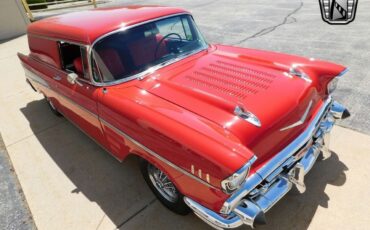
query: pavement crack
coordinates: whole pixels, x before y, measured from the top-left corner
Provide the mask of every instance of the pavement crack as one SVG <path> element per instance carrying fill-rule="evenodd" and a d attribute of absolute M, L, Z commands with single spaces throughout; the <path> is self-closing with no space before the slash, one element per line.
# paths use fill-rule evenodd
<path fill-rule="evenodd" d="M 232 44 L 233 45 L 238 45 L 250 39 L 260 37 L 270 33 L 274 31 L 279 27 L 287 24 L 291 24 L 297 22 L 297 18 L 291 16 L 295 14 L 303 7 L 304 4 L 302 0 L 301 0 L 299 6 L 294 9 L 294 10 L 290 12 L 284 17 L 283 21 L 278 24 L 264 28 L 254 34 L 243 39 L 239 41 Z M 291 20 L 293 21 L 288 22 L 289 18 L 293 19 Z"/>
<path fill-rule="evenodd" d="M 6 148 L 10 148 L 9 147 L 14 145 L 31 137 L 36 136 L 50 129 L 60 125 L 66 122 L 66 120 L 61 120 L 61 121 L 54 124 L 50 126 L 44 128 L 40 130 L 29 135 L 22 138 L 7 145 Z"/>
<path fill-rule="evenodd" d="M 202 7 L 207 6 L 214 3 L 220 1 L 218 0 L 214 0 L 204 3 L 196 5 L 191 8 L 195 9 L 193 8 L 198 8 Z"/>
<path fill-rule="evenodd" d="M 96 228 L 96 230 L 98 230 L 100 227 L 103 221 L 106 216 L 106 215 L 105 213 L 99 222 Z"/>
<path fill-rule="evenodd" d="M 131 220 L 143 211 L 154 203 L 157 199 L 155 198 L 152 200 L 147 204 L 143 207 L 133 214 L 120 224 L 115 228 L 118 229 L 120 228 Z"/>

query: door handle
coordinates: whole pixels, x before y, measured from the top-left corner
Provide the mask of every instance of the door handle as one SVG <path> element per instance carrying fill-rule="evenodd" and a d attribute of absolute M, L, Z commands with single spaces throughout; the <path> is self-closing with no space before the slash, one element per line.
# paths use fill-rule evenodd
<path fill-rule="evenodd" d="M 60 81 L 61 79 L 62 78 L 58 75 L 57 75 L 52 78 L 55 80 Z"/>

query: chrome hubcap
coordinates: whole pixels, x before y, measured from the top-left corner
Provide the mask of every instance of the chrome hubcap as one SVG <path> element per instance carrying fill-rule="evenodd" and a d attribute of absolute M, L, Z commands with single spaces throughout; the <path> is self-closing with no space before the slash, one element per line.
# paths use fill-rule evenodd
<path fill-rule="evenodd" d="M 157 190 L 164 198 L 173 203 L 178 199 L 178 194 L 177 190 L 174 185 L 169 179 L 166 174 L 154 166 L 150 164 L 148 164 L 148 171 L 149 177 L 152 183 Z"/>

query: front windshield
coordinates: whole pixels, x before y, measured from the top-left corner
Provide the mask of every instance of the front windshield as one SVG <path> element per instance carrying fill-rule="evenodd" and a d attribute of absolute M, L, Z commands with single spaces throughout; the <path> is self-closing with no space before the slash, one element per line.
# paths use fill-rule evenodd
<path fill-rule="evenodd" d="M 207 44 L 197 29 L 191 16 L 187 15 L 180 15 L 148 23 L 109 35 L 96 43 L 93 48 L 93 56 L 97 66 L 100 70 L 101 76 L 103 82 L 109 82 L 124 79 L 128 79 L 134 75 L 142 72 L 154 66 L 166 63 L 200 50 L 207 48 Z"/>

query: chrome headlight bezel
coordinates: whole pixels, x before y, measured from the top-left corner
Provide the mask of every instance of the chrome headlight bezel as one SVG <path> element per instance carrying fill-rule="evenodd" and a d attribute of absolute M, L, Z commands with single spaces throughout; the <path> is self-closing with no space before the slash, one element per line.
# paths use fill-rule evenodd
<path fill-rule="evenodd" d="M 239 189 L 244 183 L 249 174 L 251 166 L 257 158 L 256 156 L 253 156 L 251 160 L 250 160 L 241 168 L 236 172 L 221 182 L 221 187 L 224 193 L 231 194 Z"/>
<path fill-rule="evenodd" d="M 350 70 L 347 68 L 346 68 L 335 77 L 327 84 L 327 93 L 330 94 L 331 94 L 336 90 L 338 82 L 341 76 L 342 76 Z"/>
<path fill-rule="evenodd" d="M 327 86 L 327 90 L 328 94 L 331 94 L 336 90 L 339 79 L 340 78 L 336 77 L 330 81 Z"/>

